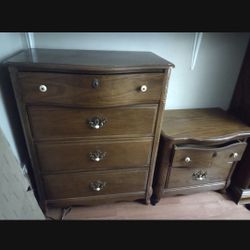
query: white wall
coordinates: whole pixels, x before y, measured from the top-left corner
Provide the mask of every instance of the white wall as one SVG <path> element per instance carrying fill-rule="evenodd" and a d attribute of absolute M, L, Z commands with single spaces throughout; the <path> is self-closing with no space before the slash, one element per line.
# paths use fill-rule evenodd
<path fill-rule="evenodd" d="M 172 72 L 169 84 L 168 95 L 166 106 L 167 109 L 213 107 L 217 106 L 226 109 L 228 108 L 239 72 L 249 37 L 249 33 L 204 33 L 195 67 L 193 71 L 190 69 L 191 63 L 193 46 L 195 33 L 154 33 L 149 33 L 34 33 L 35 45 L 38 48 L 82 49 L 107 50 L 112 50 L 151 51 L 172 62 L 176 65 Z"/>
<path fill-rule="evenodd" d="M 204 33 L 195 68 L 192 72 L 190 68 L 191 63 L 194 38 L 195 33 L 34 33 L 34 46 L 38 48 L 90 49 L 103 50 L 124 50 L 151 51 L 172 62 L 176 65 L 172 72 L 169 85 L 166 109 L 180 108 L 219 107 L 227 109 L 230 101 L 239 72 L 249 37 L 249 33 Z M 14 108 L 8 107 L 16 104 L 4 100 L 4 86 L 2 77 L 0 71 L 0 126 L 10 145 L 16 157 L 20 162 L 20 146 L 17 146 L 17 139 L 19 132 L 13 133 L 12 128 L 14 119 L 10 120 Z M 24 49 L 27 47 L 23 33 L 0 33 L 0 61 L 11 55 L 20 49 Z"/>
<path fill-rule="evenodd" d="M 5 91 L 6 89 L 6 82 L 3 82 L 7 79 L 3 76 L 3 72 L 0 71 L 0 126 L 7 140 L 11 147 L 11 148 L 17 159 L 20 163 L 20 158 L 17 147 L 16 143 L 16 139 L 14 135 L 14 133 L 12 129 L 13 125 L 15 126 L 15 124 L 11 124 L 10 118 L 12 109 L 12 107 L 9 107 L 16 104 L 11 100 L 12 103 L 9 102 L 8 97 Z M 9 56 L 18 51 L 22 49 L 26 48 L 26 44 L 24 34 L 16 32 L 17 33 L 6 33 L 0 32 L 0 62 Z"/>

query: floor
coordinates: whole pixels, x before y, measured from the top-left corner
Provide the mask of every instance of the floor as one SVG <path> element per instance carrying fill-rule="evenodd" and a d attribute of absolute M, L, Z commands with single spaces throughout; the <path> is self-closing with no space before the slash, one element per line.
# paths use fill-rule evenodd
<path fill-rule="evenodd" d="M 110 204 L 95 206 L 83 207 L 72 207 L 70 211 L 66 214 L 66 210 L 63 219 L 66 220 L 250 220 L 250 211 L 243 205 L 238 205 L 234 203 L 228 195 L 212 191 L 209 192 L 206 192 L 189 195 L 162 198 L 156 206 L 147 205 L 137 202 L 121 202 Z M 62 214 L 62 209 L 50 208 L 46 215 L 53 219 L 59 219 Z"/>

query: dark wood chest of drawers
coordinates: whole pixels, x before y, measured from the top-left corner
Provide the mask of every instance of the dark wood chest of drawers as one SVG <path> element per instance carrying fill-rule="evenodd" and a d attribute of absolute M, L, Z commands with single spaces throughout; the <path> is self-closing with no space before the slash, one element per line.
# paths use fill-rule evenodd
<path fill-rule="evenodd" d="M 248 126 L 221 109 L 217 108 L 212 108 L 208 109 L 165 110 L 164 114 L 162 130 L 154 180 L 154 193 L 152 197 L 152 204 L 157 203 L 163 195 L 179 195 L 211 190 L 218 190 L 225 191 L 230 184 L 232 174 L 242 157 L 247 145 L 247 140 L 250 135 L 250 130 Z"/>
<path fill-rule="evenodd" d="M 56 50 L 36 49 L 24 51 L 8 59 L 7 62 L 10 73 L 25 136 L 31 160 L 39 196 L 40 206 L 45 207 L 49 205 L 62 206 L 95 204 L 114 201 L 143 199 L 148 203 L 152 193 L 152 182 L 161 127 L 162 115 L 164 107 L 168 81 L 172 64 L 150 52 L 77 51 L 71 50 Z"/>

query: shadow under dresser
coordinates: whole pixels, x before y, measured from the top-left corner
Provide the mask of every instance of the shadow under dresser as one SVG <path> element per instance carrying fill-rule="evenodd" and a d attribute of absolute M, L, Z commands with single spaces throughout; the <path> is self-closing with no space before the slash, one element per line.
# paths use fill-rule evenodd
<path fill-rule="evenodd" d="M 181 195 L 204 191 L 215 190 L 220 190 L 224 193 L 230 184 L 232 174 L 242 157 L 247 145 L 247 140 L 250 135 L 250 128 L 242 122 L 221 109 L 217 108 L 209 108 L 205 109 L 165 110 L 164 115 L 159 148 L 155 172 L 153 187 L 153 194 L 151 200 L 152 204 L 156 204 L 160 200 L 162 196 L 177 195 Z"/>
<path fill-rule="evenodd" d="M 34 49 L 21 52 L 6 60 L 8 66 L 32 165 L 39 197 L 39 203 L 43 210 L 49 205 L 65 207 L 73 205 L 90 205 L 115 201 L 143 199 L 148 205 L 152 192 L 152 183 L 165 100 L 168 81 L 173 64 L 150 52 L 64 50 L 42 49 Z"/>

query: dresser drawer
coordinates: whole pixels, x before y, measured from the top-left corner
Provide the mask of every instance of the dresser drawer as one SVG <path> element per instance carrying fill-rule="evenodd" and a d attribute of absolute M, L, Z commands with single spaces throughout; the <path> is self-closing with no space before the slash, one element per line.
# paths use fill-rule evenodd
<path fill-rule="evenodd" d="M 198 186 L 209 183 L 218 182 L 224 181 L 226 184 L 227 177 L 229 176 L 232 165 L 233 164 L 229 162 L 219 166 L 218 165 L 214 165 L 210 167 L 190 168 L 171 168 L 170 173 L 169 180 L 166 187 L 164 188 L 176 188 L 181 187 Z"/>
<path fill-rule="evenodd" d="M 220 181 L 224 181 L 226 184 L 227 177 L 229 176 L 233 163 L 239 161 L 243 154 L 246 147 L 247 143 L 243 142 L 237 142 L 224 146 L 220 147 L 202 148 L 198 148 L 176 147 L 175 151 L 176 155 L 174 156 L 172 168 L 170 170 L 169 180 L 167 184 L 167 188 L 171 188 L 180 187 L 200 185 Z M 185 162 L 186 157 L 190 158 L 189 163 Z"/>
<path fill-rule="evenodd" d="M 44 139 L 88 137 L 117 136 L 153 136 L 158 105 L 140 105 L 136 106 L 113 108 L 91 109 L 64 108 L 56 107 L 32 106 L 28 108 L 29 117 L 32 129 L 32 133 L 35 139 Z"/>
<path fill-rule="evenodd" d="M 47 199 L 56 199 L 69 198 L 102 195 L 133 192 L 145 191 L 146 182 L 147 178 L 147 171 L 142 169 L 140 170 L 134 170 L 95 172 L 82 173 L 82 172 L 67 174 L 47 175 L 43 177 Z"/>
<path fill-rule="evenodd" d="M 219 165 L 228 162 L 239 161 L 243 154 L 247 144 L 244 142 L 237 142 L 224 146 L 218 146 L 206 147 L 198 145 L 196 146 L 175 146 L 174 150 L 174 154 L 172 163 L 172 167 L 200 167 L 200 166 L 204 167 L 208 167 L 215 163 Z"/>
<path fill-rule="evenodd" d="M 45 143 L 38 143 L 36 146 L 40 163 L 40 167 L 42 172 L 73 170 L 87 170 L 85 171 L 98 170 L 113 169 L 135 167 L 143 167 L 148 166 L 150 162 L 152 143 L 152 139 L 144 139 L 136 140 L 133 139 L 129 140 L 121 140 L 119 141 L 115 140 L 80 142 Z"/>
<path fill-rule="evenodd" d="M 18 81 L 21 87 L 21 94 L 24 102 L 29 103 L 65 104 L 70 105 L 81 105 L 89 107 L 104 105 L 118 105 L 129 104 L 152 103 L 158 103 L 161 95 L 164 76 L 164 74 L 160 73 L 123 74 L 109 75 L 91 75 L 73 74 L 51 73 L 29 72 L 18 72 Z M 144 85 L 147 87 L 146 92 L 144 87 L 142 87 Z"/>

